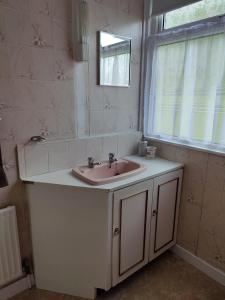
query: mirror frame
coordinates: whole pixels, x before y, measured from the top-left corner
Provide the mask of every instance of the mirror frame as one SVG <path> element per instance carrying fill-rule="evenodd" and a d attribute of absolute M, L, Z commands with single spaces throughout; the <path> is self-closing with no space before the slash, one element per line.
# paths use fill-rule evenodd
<path fill-rule="evenodd" d="M 132 38 L 126 37 L 112 33 L 104 31 L 97 31 L 97 36 L 96 43 L 97 49 L 96 47 L 97 55 L 97 64 L 96 68 L 97 72 L 97 85 L 101 87 L 116 87 L 121 88 L 119 87 L 125 88 L 129 88 L 131 85 L 131 60 L 132 42 Z M 126 40 L 130 42 L 130 55 L 129 72 L 129 84 L 127 85 L 107 85 L 101 84 L 100 79 L 100 64 L 101 58 L 100 45 L 101 33 L 105 33 L 113 35 L 114 37 Z"/>

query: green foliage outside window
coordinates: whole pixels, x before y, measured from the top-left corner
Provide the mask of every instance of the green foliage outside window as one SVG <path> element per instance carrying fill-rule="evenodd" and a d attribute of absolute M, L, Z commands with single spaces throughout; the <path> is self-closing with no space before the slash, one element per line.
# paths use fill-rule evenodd
<path fill-rule="evenodd" d="M 203 0 L 198 2 L 173 11 L 169 12 L 165 14 L 165 19 L 164 28 L 167 29 L 185 24 L 216 16 L 225 14 L 225 0 Z"/>

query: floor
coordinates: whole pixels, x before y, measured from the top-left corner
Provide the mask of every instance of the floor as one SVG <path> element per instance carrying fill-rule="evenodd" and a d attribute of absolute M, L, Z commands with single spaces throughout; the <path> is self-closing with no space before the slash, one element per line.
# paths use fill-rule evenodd
<path fill-rule="evenodd" d="M 195 268 L 169 252 L 168 252 L 120 284 L 116 287 L 107 292 L 100 293 L 96 299 L 100 300 L 169 300 L 225 300 L 225 287 L 224 287 L 212 280 Z M 11 300 L 79 300 L 82 298 L 62 295 L 36 289 L 32 289 L 27 291 L 26 291 L 15 297 L 11 298 Z"/>

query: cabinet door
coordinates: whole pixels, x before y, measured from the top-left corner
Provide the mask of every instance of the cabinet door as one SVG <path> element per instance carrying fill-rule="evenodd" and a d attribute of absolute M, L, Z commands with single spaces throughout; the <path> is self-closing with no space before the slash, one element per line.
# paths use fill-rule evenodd
<path fill-rule="evenodd" d="M 113 222 L 113 248 L 112 271 L 112 282 L 113 286 L 120 282 L 143 266 L 148 262 L 150 225 L 150 219 L 152 200 L 152 195 L 153 183 L 151 179 L 142 183 L 136 184 L 130 187 L 119 190 L 114 193 Z"/>
<path fill-rule="evenodd" d="M 181 191 L 182 177 L 183 170 L 179 170 L 166 174 L 154 179 L 153 198 L 151 224 L 150 247 L 150 260 L 156 257 L 168 249 L 176 243 L 176 238 L 178 218 L 180 198 Z"/>

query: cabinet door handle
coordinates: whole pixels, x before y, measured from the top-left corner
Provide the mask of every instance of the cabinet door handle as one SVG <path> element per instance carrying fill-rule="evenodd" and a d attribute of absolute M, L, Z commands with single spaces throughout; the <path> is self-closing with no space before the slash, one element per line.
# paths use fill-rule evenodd
<path fill-rule="evenodd" d="M 120 234 L 120 229 L 119 228 L 115 228 L 114 231 L 114 236 L 116 236 Z"/>
<path fill-rule="evenodd" d="M 152 216 L 156 216 L 157 214 L 157 210 L 153 210 L 152 215 Z"/>

